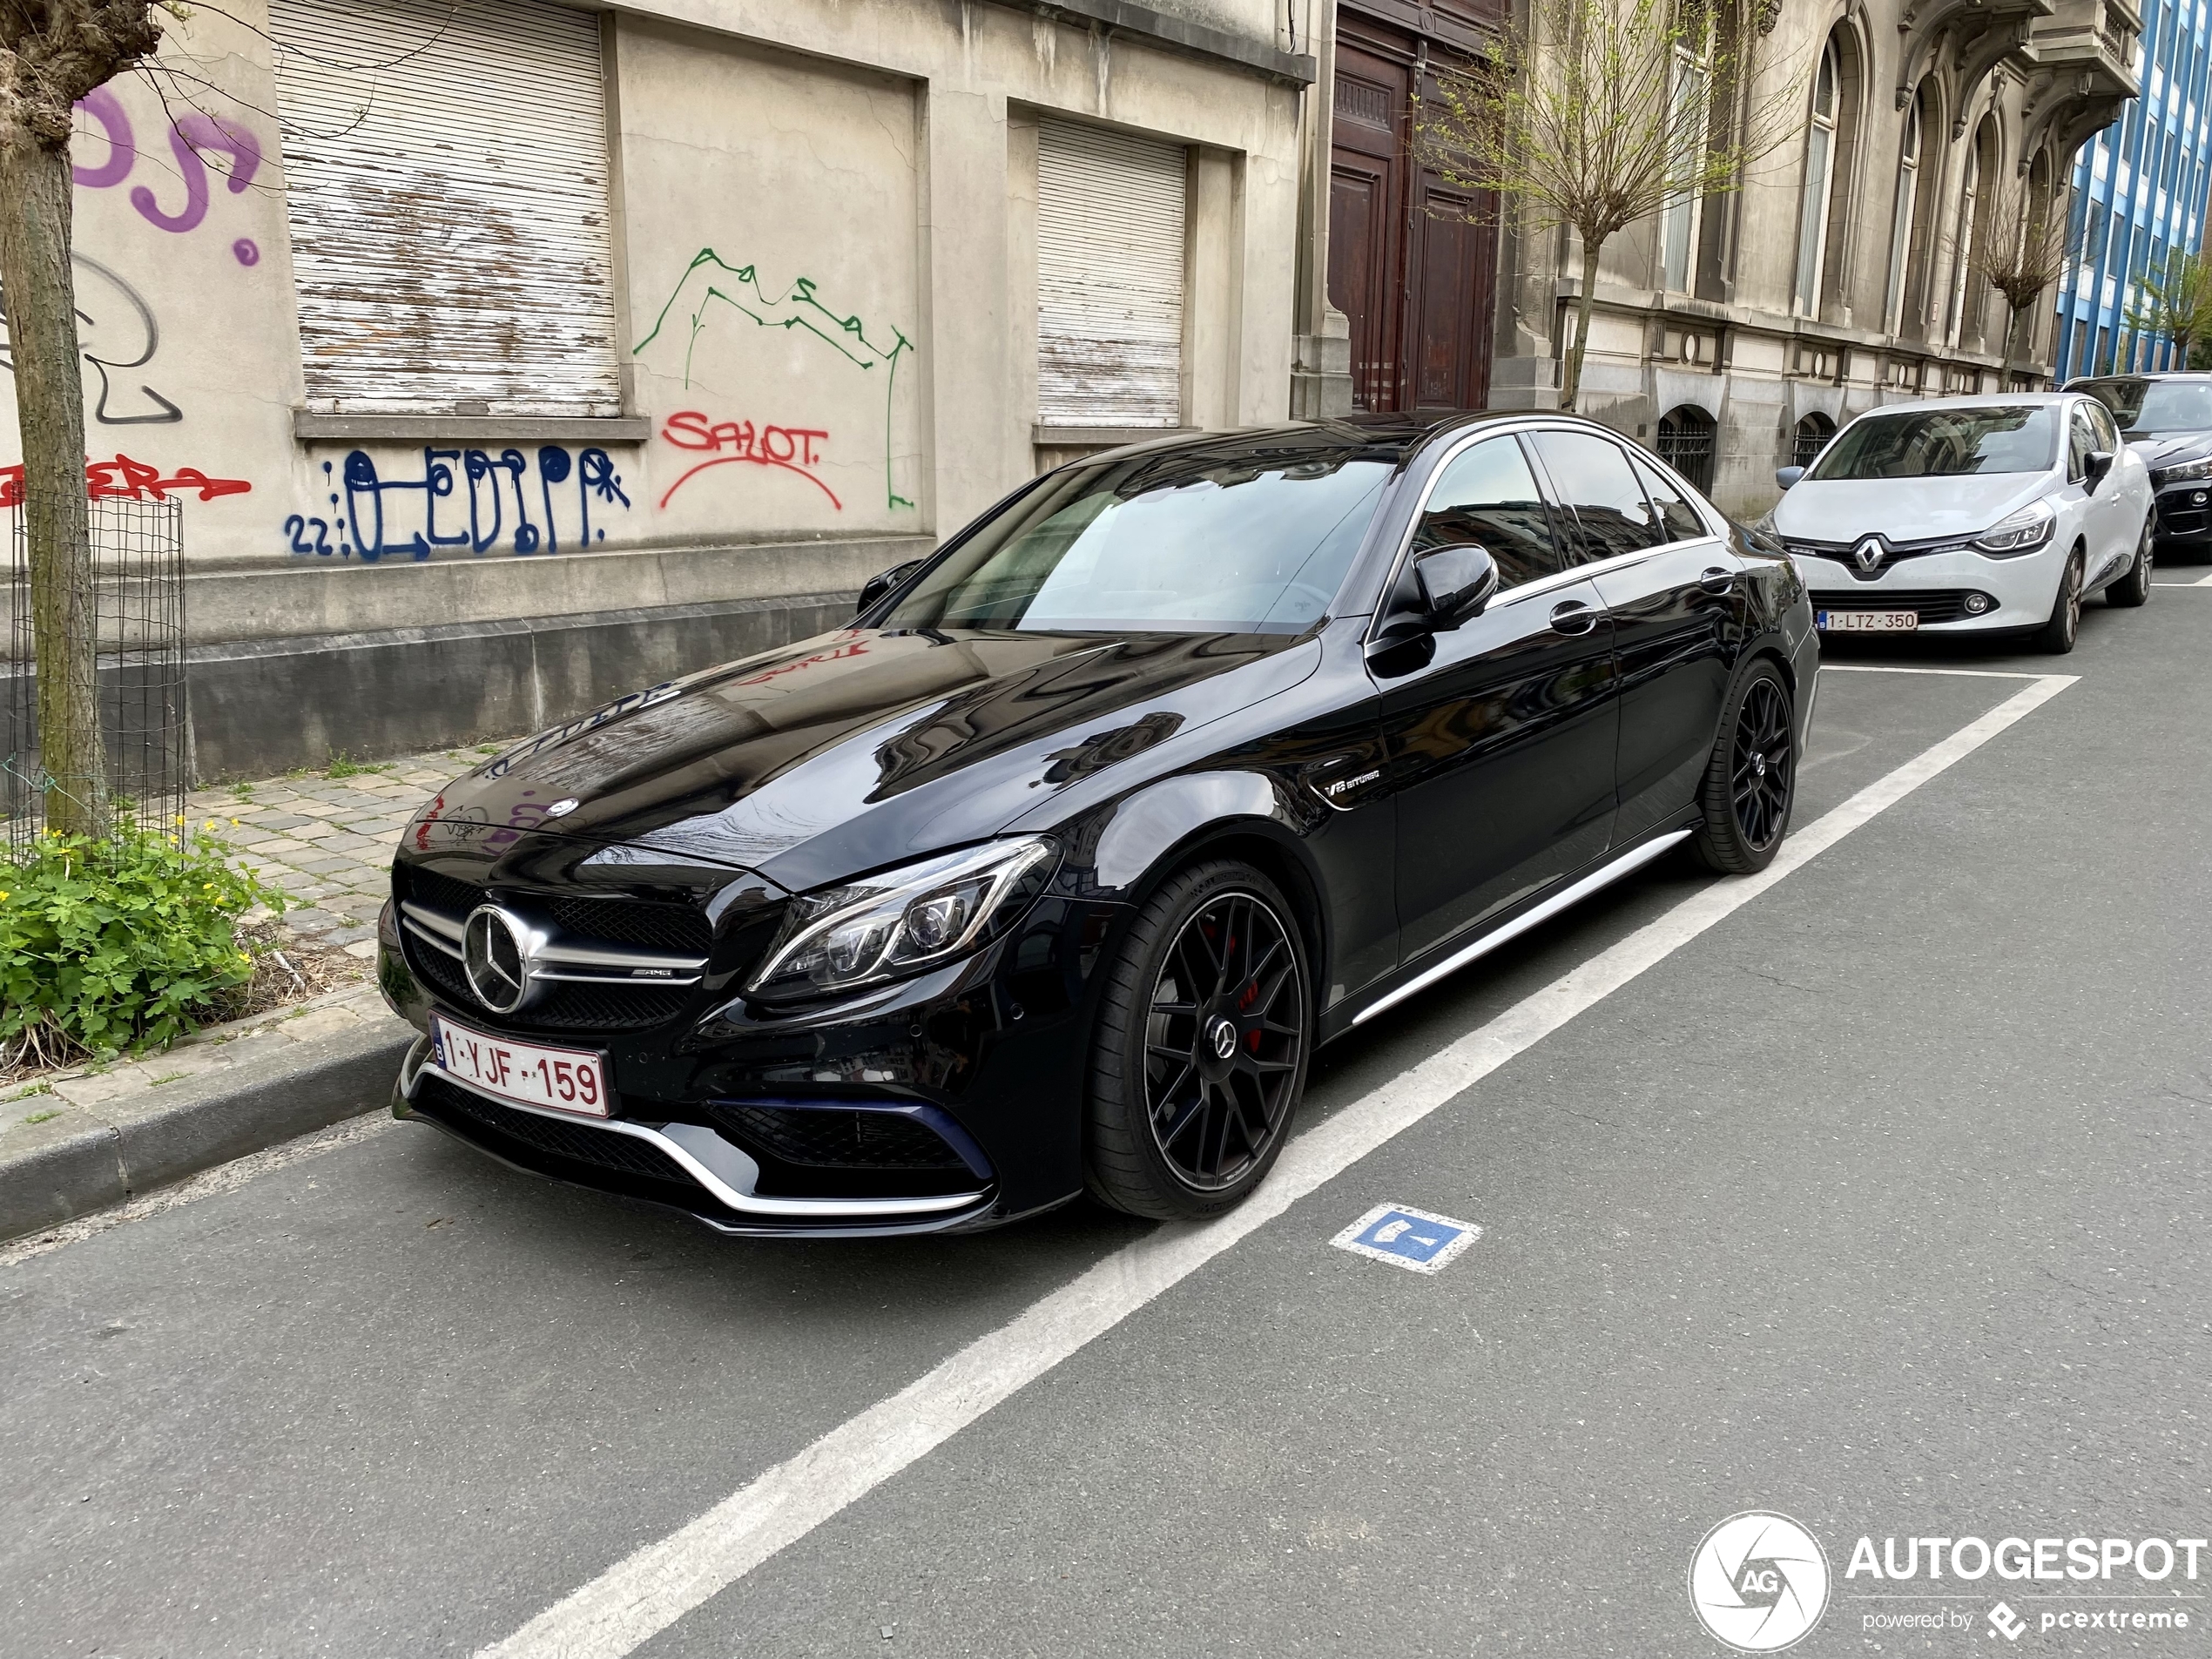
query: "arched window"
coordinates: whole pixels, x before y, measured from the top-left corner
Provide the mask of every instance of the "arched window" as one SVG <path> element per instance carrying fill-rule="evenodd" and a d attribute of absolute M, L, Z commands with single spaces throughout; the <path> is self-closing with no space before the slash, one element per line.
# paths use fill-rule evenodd
<path fill-rule="evenodd" d="M 1704 129 L 1710 93 L 1710 39 L 1703 36 L 1686 37 L 1675 49 L 1672 74 L 1669 143 L 1673 150 L 1669 165 L 1677 178 L 1690 172 L 1706 140 Z M 1683 192 L 1668 199 L 1662 216 L 1662 283 L 1668 292 L 1692 291 L 1703 201 L 1694 192 Z"/>
<path fill-rule="evenodd" d="M 1700 491 L 1709 496 L 1712 491 L 1716 427 L 1712 417 L 1693 405 L 1680 405 L 1662 416 L 1657 424 L 1656 449 L 1659 456 Z"/>
<path fill-rule="evenodd" d="M 1795 428 L 1792 459 L 1795 465 L 1810 467 L 1836 432 L 1835 422 L 1823 412 L 1814 411 L 1800 420 Z"/>
<path fill-rule="evenodd" d="M 1979 262 L 1986 226 L 1986 186 L 1994 182 L 1997 171 L 1997 135 L 1994 117 L 1985 117 L 1965 160 L 1954 238 L 1954 266 L 1950 316 L 1946 335 L 1946 343 L 1956 347 L 1966 335 L 1979 333 L 1979 321 L 1986 307 L 1986 289 L 1975 268 Z"/>
<path fill-rule="evenodd" d="M 1807 316 L 1817 314 L 1826 246 L 1830 200 L 1835 165 L 1842 75 L 1838 42 L 1832 35 L 1823 48 L 1815 80 L 1800 208 L 1794 300 L 1794 310 Z"/>
<path fill-rule="evenodd" d="M 1885 316 L 1886 331 L 1897 333 L 1902 327 L 1909 259 L 1914 241 L 1915 209 L 1918 204 L 1923 125 L 1922 111 L 1925 93 L 1915 97 L 1908 105 L 1902 135 Z"/>

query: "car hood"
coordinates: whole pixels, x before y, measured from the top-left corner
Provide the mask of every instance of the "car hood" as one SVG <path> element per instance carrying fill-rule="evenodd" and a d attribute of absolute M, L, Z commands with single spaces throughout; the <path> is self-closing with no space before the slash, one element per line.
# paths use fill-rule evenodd
<path fill-rule="evenodd" d="M 1095 635 L 846 630 L 650 689 L 525 742 L 448 786 L 411 826 L 406 844 L 417 853 L 498 858 L 557 840 L 570 850 L 550 864 L 572 867 L 584 847 L 603 848 L 591 865 L 746 869 L 793 892 L 992 835 L 1076 780 L 1131 763 L 1153 745 L 1288 689 L 1313 672 L 1321 652 L 1314 639 L 1251 635 Z"/>
<path fill-rule="evenodd" d="M 1833 481 L 1803 480 L 1786 492 L 1772 513 L 1775 529 L 1782 537 L 1845 543 L 1877 532 L 1893 543 L 1919 542 L 1979 534 L 2019 507 L 2050 489 L 2051 474 L 2006 473 L 1986 475 L 1966 475 L 1923 478 Z"/>
<path fill-rule="evenodd" d="M 2154 470 L 2212 454 L 2212 432 L 2188 431 L 2152 434 L 2140 440 L 2130 441 L 2128 447 Z"/>

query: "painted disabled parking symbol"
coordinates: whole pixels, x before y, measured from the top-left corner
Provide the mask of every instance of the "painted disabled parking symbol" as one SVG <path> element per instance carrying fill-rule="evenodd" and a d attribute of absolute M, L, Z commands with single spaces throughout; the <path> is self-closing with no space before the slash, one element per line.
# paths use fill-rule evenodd
<path fill-rule="evenodd" d="M 1432 1274 L 1440 1271 L 1480 1236 L 1480 1226 L 1404 1205 L 1384 1204 L 1372 1209 L 1332 1240 L 1336 1247 L 1417 1272 Z"/>

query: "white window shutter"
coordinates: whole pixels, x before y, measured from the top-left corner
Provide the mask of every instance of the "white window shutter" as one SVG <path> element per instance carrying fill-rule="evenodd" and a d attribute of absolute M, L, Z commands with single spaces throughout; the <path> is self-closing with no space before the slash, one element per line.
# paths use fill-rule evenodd
<path fill-rule="evenodd" d="M 308 409 L 314 412 L 586 415 L 620 414 L 611 279 L 604 97 L 597 16 L 530 0 L 273 0 L 271 10 Z"/>

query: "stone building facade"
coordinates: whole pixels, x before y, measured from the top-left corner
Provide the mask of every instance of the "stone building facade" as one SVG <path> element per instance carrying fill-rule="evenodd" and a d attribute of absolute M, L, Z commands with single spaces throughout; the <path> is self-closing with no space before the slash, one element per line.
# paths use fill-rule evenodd
<path fill-rule="evenodd" d="M 619 7 L 532 0 L 245 0 L 234 10 L 183 9 L 154 76 L 123 77 L 83 104 L 76 143 L 76 267 L 93 493 L 183 501 L 195 751 L 203 778 L 249 773 L 529 731 L 671 676 L 839 624 L 866 577 L 920 554 L 1046 464 L 1134 435 L 1275 421 L 1289 411 L 1298 319 L 1315 0 L 628 0 Z M 0 383 L 0 469 L 15 458 L 15 414 Z"/>
<path fill-rule="evenodd" d="M 1804 83 L 1804 127 L 1737 192 L 1689 204 L 1622 233 L 1603 251 L 1580 407 L 1652 445 L 1709 487 L 1724 509 L 1750 516 L 1773 501 L 1773 469 L 1812 454 L 1844 420 L 1885 401 L 2047 384 L 2055 341 L 2047 296 L 2008 362 L 2006 304 L 1971 272 L 1975 246 L 2018 232 L 2020 202 L 2068 189 L 2075 152 L 2138 93 L 2137 42 L 2143 22 L 2132 0 L 1772 0 L 1745 7 L 1762 77 L 1795 75 Z M 1504 227 L 1491 383 L 1494 405 L 1551 408 L 1579 284 L 1580 246 L 1568 234 L 1520 234 Z"/>

